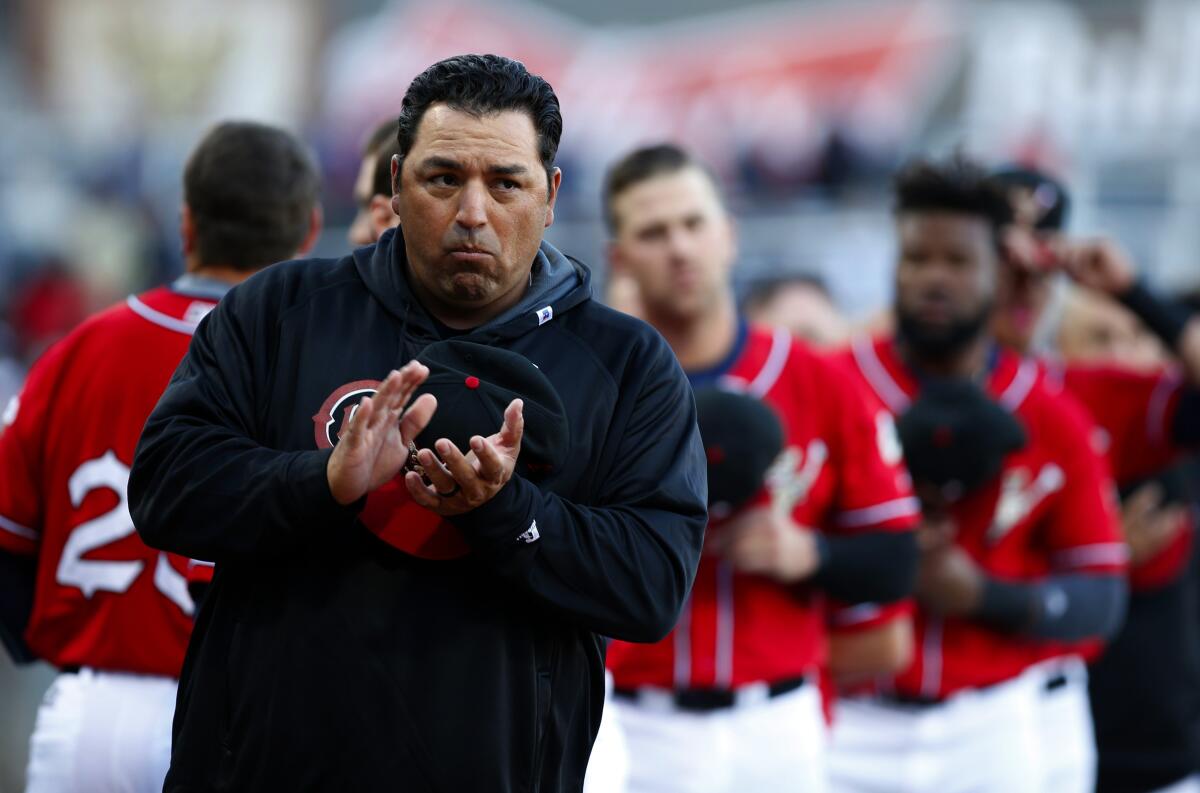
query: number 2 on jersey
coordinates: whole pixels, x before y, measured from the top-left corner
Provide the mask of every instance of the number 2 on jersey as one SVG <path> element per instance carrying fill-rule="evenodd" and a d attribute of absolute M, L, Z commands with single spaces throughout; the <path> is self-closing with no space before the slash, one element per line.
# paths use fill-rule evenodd
<path fill-rule="evenodd" d="M 99 489 L 111 489 L 118 497 L 118 503 L 113 509 L 76 527 L 66 541 L 57 570 L 57 580 L 60 584 L 79 588 L 86 598 L 91 598 L 97 591 L 126 592 L 145 566 L 143 561 L 116 561 L 83 559 L 86 553 L 117 541 L 134 533 L 135 529 L 128 507 L 127 489 L 130 469 L 110 450 L 100 457 L 83 463 L 69 478 L 68 488 L 72 506 L 79 508 L 88 494 Z M 193 614 L 194 605 L 187 591 L 186 580 L 170 563 L 166 554 L 159 553 L 153 578 L 156 588 L 187 614 Z"/>

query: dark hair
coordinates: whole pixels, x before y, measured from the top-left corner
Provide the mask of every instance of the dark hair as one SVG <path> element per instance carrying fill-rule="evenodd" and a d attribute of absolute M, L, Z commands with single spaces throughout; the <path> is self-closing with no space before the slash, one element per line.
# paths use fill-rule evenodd
<path fill-rule="evenodd" d="M 993 172 L 992 177 L 1001 187 L 1008 188 L 1017 187 L 1030 190 L 1042 211 L 1035 224 L 1036 229 L 1047 231 L 1060 231 L 1064 229 L 1068 218 L 1071 204 L 1069 193 L 1062 182 L 1041 170 L 1017 165 L 1005 166 Z"/>
<path fill-rule="evenodd" d="M 612 165 L 607 172 L 602 192 L 604 216 L 610 233 L 615 234 L 618 229 L 618 223 L 613 204 L 618 196 L 637 184 L 660 176 L 674 174 L 689 168 L 698 168 L 717 186 L 716 179 L 707 166 L 692 156 L 688 151 L 673 143 L 662 143 L 636 149 L 623 157 Z"/>
<path fill-rule="evenodd" d="M 451 57 L 433 64 L 412 81 L 404 97 L 398 123 L 397 139 L 401 158 L 406 157 L 414 144 L 418 127 L 427 109 L 434 104 L 443 103 L 456 110 L 479 116 L 514 110 L 526 112 L 530 116 L 538 137 L 540 159 L 550 182 L 562 129 L 562 121 L 558 99 L 549 83 L 539 76 L 531 74 L 522 63 L 502 56 L 469 54 Z"/>
<path fill-rule="evenodd" d="M 398 138 L 398 123 L 393 119 L 389 119 L 378 126 L 369 138 L 363 150 L 363 158 L 374 158 L 374 170 L 372 184 L 372 196 L 381 195 L 390 197 L 392 193 L 391 172 L 391 161 L 394 155 L 400 154 Z"/>
<path fill-rule="evenodd" d="M 745 311 L 753 311 L 766 305 L 785 289 L 796 286 L 805 287 L 818 294 L 831 304 L 834 302 L 830 290 L 822 277 L 813 273 L 788 273 L 781 275 L 768 276 L 756 279 L 749 284 L 742 304 Z"/>
<path fill-rule="evenodd" d="M 897 214 L 916 212 L 948 211 L 978 216 L 990 224 L 995 240 L 999 242 L 1001 229 L 1012 221 L 1012 210 L 1005 192 L 980 165 L 960 155 L 941 162 L 923 159 L 914 160 L 903 167 L 894 180 L 895 210 Z"/>
<path fill-rule="evenodd" d="M 252 122 L 224 122 L 209 132 L 192 153 L 184 171 L 184 199 L 195 224 L 197 255 L 203 264 L 228 266 L 240 270 L 254 270 L 293 256 L 309 232 L 311 215 L 318 202 L 320 180 L 311 154 L 296 138 L 281 129 Z"/>

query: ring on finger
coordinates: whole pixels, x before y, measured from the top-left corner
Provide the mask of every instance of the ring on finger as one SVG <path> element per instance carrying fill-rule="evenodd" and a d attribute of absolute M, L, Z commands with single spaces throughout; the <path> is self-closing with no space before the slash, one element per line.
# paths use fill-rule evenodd
<path fill-rule="evenodd" d="M 453 488 L 449 491 L 445 493 L 434 491 L 439 498 L 451 498 L 461 492 L 461 487 L 459 483 L 455 481 Z"/>

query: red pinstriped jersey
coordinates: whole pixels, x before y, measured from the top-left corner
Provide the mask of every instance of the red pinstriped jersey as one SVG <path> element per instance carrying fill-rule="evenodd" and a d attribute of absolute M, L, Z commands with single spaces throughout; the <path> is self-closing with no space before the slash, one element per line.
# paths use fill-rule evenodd
<path fill-rule="evenodd" d="M 986 381 L 986 392 L 1021 421 L 1029 438 L 1024 448 L 1006 457 L 999 477 L 956 503 L 950 512 L 957 531 L 955 541 L 989 574 L 1003 580 L 1034 581 L 1055 573 L 1123 571 L 1127 556 L 1115 509 L 1115 490 L 1105 464 L 1090 441 L 1091 425 L 1085 413 L 1073 400 L 1048 388 L 1037 363 L 1000 351 Z M 917 607 L 915 611 L 916 649 L 912 664 L 890 683 L 899 694 L 941 699 L 962 689 L 987 686 L 1014 677 L 1036 661 L 1058 653 L 1049 646 L 996 630 L 967 618 L 938 618 Z M 861 337 L 839 361 L 869 387 L 879 412 L 902 414 L 919 394 L 919 383 L 897 355 L 892 338 L 871 341 Z"/>
<path fill-rule="evenodd" d="M 37 655 L 56 666 L 87 666 L 109 670 L 178 676 L 192 625 L 193 605 L 186 588 L 187 559 L 147 548 L 136 534 L 126 501 L 129 470 L 141 429 L 187 349 L 195 325 L 215 304 L 214 299 L 191 297 L 161 287 L 93 316 L 52 348 L 33 366 L 22 392 L 9 406 L 0 440 L 0 550 L 37 556 L 36 596 L 25 640 Z"/>
<path fill-rule="evenodd" d="M 890 416 L 868 414 L 864 395 L 857 384 L 785 332 L 751 328 L 735 358 L 719 378 L 721 386 L 755 395 L 774 408 L 785 430 L 785 448 L 770 471 L 759 501 L 790 513 L 795 523 L 831 534 L 913 530 L 919 509 L 911 493 Z M 811 673 L 826 661 L 825 605 L 821 594 L 809 585 L 786 586 L 766 577 L 737 572 L 724 560 L 707 554 L 702 558 L 691 596 L 674 632 L 663 641 L 649 646 L 614 642 L 609 651 L 609 666 L 619 687 L 655 686 L 668 688 L 735 687 L 749 682 L 782 680 Z M 714 518 L 708 530 L 721 531 L 721 524 Z"/>
<path fill-rule="evenodd" d="M 1143 372 L 1107 365 L 1064 364 L 1060 362 L 1045 362 L 1046 381 L 1049 387 L 1062 389 L 1081 403 L 1095 423 L 1094 440 L 1106 457 L 1118 485 L 1125 488 L 1175 463 L 1187 450 L 1172 441 L 1171 430 L 1184 385 L 1179 373 L 1169 370 Z M 1193 517 L 1189 515 L 1182 518 L 1183 526 L 1174 539 L 1156 554 L 1130 570 L 1131 588 L 1141 591 L 1161 587 L 1178 577 L 1187 565 L 1193 541 Z"/>

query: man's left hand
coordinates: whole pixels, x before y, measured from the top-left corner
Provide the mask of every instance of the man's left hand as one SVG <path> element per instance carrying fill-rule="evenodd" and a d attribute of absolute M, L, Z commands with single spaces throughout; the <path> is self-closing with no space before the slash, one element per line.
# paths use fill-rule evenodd
<path fill-rule="evenodd" d="M 524 425 L 522 400 L 516 399 L 506 408 L 502 429 L 489 437 L 475 436 L 470 439 L 470 450 L 465 454 L 447 439 L 440 439 L 435 443 L 437 454 L 429 449 L 418 450 L 418 460 L 431 484 L 426 485 L 414 470 L 405 475 L 406 488 L 416 503 L 444 517 L 450 517 L 468 512 L 491 500 L 511 478 L 519 454 Z"/>
<path fill-rule="evenodd" d="M 941 616 L 966 616 L 976 612 L 982 600 L 985 578 L 980 568 L 970 556 L 959 546 L 953 543 L 938 546 L 924 552 L 920 563 L 915 593 L 919 602 L 930 611 Z"/>
<path fill-rule="evenodd" d="M 819 568 L 820 558 L 815 532 L 794 523 L 791 518 L 768 506 L 748 510 L 719 529 L 710 547 L 733 564 L 738 571 L 771 577 L 783 583 L 795 583 L 811 577 Z"/>

